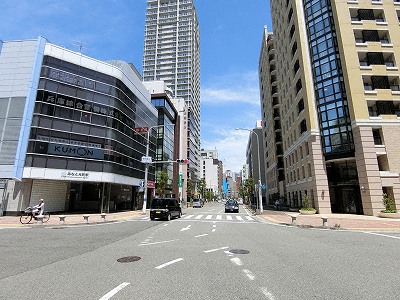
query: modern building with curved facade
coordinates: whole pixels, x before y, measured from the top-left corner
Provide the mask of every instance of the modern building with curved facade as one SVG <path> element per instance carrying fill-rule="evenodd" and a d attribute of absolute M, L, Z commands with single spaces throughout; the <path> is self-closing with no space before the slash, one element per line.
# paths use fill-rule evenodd
<path fill-rule="evenodd" d="M 0 176 L 2 182 L 0 193 L 2 209 L 6 214 L 15 214 L 44 197 L 47 211 L 100 211 L 105 212 L 140 208 L 142 204 L 139 191 L 144 174 L 144 164 L 140 161 L 146 152 L 146 136 L 137 132 L 136 128 L 149 128 L 157 125 L 157 111 L 151 103 L 151 96 L 142 83 L 140 76 L 131 64 L 120 61 L 103 62 L 50 43 L 43 36 L 35 40 L 1 42 L 0 47 Z M 150 155 L 155 157 L 156 141 L 156 131 L 152 130 L 150 137 Z M 149 171 L 149 186 L 154 188 L 155 168 L 150 166 Z"/>

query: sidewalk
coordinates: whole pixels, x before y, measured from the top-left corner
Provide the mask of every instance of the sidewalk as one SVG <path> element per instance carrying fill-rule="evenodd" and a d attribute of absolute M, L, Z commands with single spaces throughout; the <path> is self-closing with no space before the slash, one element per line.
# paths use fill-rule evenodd
<path fill-rule="evenodd" d="M 102 218 L 100 213 L 89 214 L 51 214 L 50 220 L 42 225 L 48 226 L 57 226 L 76 225 L 87 224 L 86 220 L 84 219 L 84 215 L 88 215 L 88 224 L 105 223 L 110 222 L 122 221 L 131 220 L 139 220 L 150 216 L 148 211 L 144 216 L 141 210 L 134 210 L 136 211 L 119 212 L 106 214 L 105 219 Z M 37 224 L 36 220 L 32 220 L 29 224 L 24 225 L 20 223 L 20 216 L 0 216 L 0 227 L 29 227 L 43 224 Z M 60 222 L 60 216 L 65 216 L 65 219 L 64 223 Z"/>
<path fill-rule="evenodd" d="M 327 218 L 326 228 L 354 230 L 377 231 L 400 231 L 400 219 L 391 219 L 360 215 L 342 214 L 328 214 L 302 215 L 297 212 L 280 211 L 268 210 L 264 210 L 263 214 L 258 214 L 257 216 L 268 222 L 276 224 L 321 228 L 323 227 L 322 217 Z M 61 224 L 59 216 L 63 214 L 51 214 L 50 220 L 42 225 L 38 224 L 33 219 L 30 224 L 24 225 L 20 224 L 20 217 L 12 216 L 4 216 L 0 217 L 0 227 L 20 227 L 45 226 L 57 226 L 80 225 L 87 224 L 82 214 L 65 214 L 65 222 Z M 113 222 L 131 220 L 140 220 L 149 218 L 149 211 L 144 216 L 141 210 L 121 212 L 106 214 L 104 221 L 99 213 L 93 214 L 89 214 L 88 223 L 91 224 Z M 296 224 L 292 224 L 291 214 L 297 216 L 296 220 Z M 188 209 L 185 207 L 183 213 Z"/>
<path fill-rule="evenodd" d="M 323 228 L 323 222 L 322 217 L 327 218 L 327 223 L 325 227 L 337 229 L 357 230 L 376 231 L 400 231 L 400 219 L 392 219 L 361 215 L 343 214 L 328 214 L 302 215 L 297 212 L 280 211 L 268 210 L 264 210 L 262 214 L 257 215 L 268 222 L 279 224 L 293 225 L 291 215 L 297 216 L 295 225 L 303 227 L 310 227 Z"/>

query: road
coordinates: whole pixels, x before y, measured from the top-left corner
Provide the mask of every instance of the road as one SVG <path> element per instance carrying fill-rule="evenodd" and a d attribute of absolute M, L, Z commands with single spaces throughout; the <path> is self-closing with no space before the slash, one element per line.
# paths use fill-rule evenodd
<path fill-rule="evenodd" d="M 238 214 L 225 214 L 222 204 L 213 203 L 197 209 L 189 208 L 183 217 L 169 222 L 141 220 L 102 224 L 48 228 L 44 227 L 4 229 L 0 231 L 2 264 L 0 270 L 0 299 L 211 299 L 400 299 L 398 263 L 400 259 L 400 240 L 397 236 L 369 234 L 349 231 L 314 229 L 271 225 L 251 215 L 242 208 Z M 120 258 L 130 262 L 118 262 Z"/>

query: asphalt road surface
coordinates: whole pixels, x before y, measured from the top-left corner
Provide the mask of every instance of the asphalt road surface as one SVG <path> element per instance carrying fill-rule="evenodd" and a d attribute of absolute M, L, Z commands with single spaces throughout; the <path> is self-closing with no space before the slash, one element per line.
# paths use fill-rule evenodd
<path fill-rule="evenodd" d="M 168 222 L 143 220 L 80 226 L 0 229 L 0 253 L 1 257 L 0 280 L 0 299 L 229 299 L 400 299 L 399 281 L 400 241 L 398 236 L 392 235 L 335 230 L 311 229 L 286 226 L 271 225 L 246 212 L 241 205 L 240 213 L 224 213 L 223 204 L 213 203 L 200 208 L 188 208 L 182 218 Z"/>

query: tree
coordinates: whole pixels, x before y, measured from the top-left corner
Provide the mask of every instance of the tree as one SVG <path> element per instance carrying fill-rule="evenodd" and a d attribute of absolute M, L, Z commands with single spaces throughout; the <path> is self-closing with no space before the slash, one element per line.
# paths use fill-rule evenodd
<path fill-rule="evenodd" d="M 163 197 L 164 195 L 165 190 L 167 187 L 169 178 L 168 173 L 166 170 L 162 170 L 158 175 L 157 180 L 157 184 L 156 193 L 159 197 Z"/>
<path fill-rule="evenodd" d="M 198 183 L 198 188 L 200 192 L 200 193 L 202 196 L 202 198 L 204 198 L 206 187 L 206 183 L 205 178 L 201 178 Z"/>
<path fill-rule="evenodd" d="M 248 203 L 249 201 L 250 196 L 254 193 L 254 181 L 252 177 L 251 177 L 247 179 L 246 180 L 243 190 L 243 194 L 245 198 L 245 200 L 246 198 Z"/>

